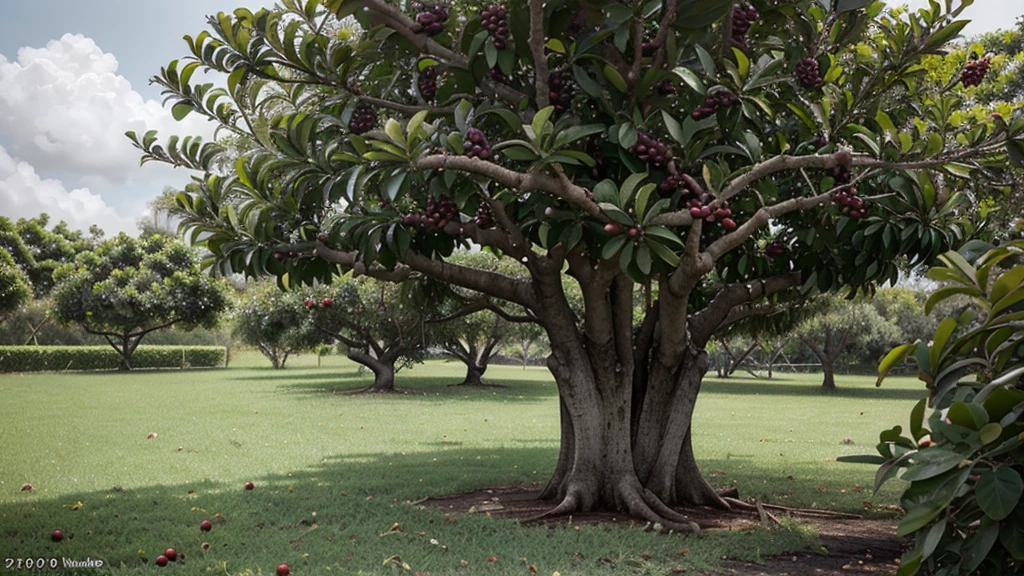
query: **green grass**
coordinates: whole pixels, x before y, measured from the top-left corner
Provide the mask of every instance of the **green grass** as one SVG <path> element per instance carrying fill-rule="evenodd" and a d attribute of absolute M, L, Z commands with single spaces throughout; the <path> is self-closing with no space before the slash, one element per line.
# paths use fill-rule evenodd
<path fill-rule="evenodd" d="M 0 558 L 101 558 L 119 574 L 157 574 L 151 560 L 169 545 L 186 554 L 182 574 L 269 574 L 278 563 L 287 562 L 297 574 L 390 574 L 399 568 L 384 561 L 394 555 L 424 574 L 528 574 L 527 563 L 545 574 L 664 573 L 670 566 L 711 567 L 723 556 L 746 559 L 812 545 L 815 536 L 800 527 L 688 537 L 649 534 L 637 529 L 588 526 L 549 530 L 471 515 L 449 524 L 440 511 L 413 506 L 404 501 L 485 487 L 546 480 L 557 455 L 558 419 L 556 391 L 546 370 L 493 366 L 487 376 L 508 388 L 477 390 L 447 388 L 462 375 L 460 365 L 434 361 L 399 375 L 399 386 L 418 394 L 382 397 L 347 396 L 343 392 L 367 386 L 371 379 L 342 358 L 329 358 L 317 369 L 315 357 L 296 357 L 285 371 L 272 371 L 258 354 L 242 354 L 228 370 L 0 376 Z M 911 379 L 890 378 L 881 390 L 867 377 L 838 377 L 838 393 L 820 394 L 817 376 L 784 376 L 768 382 L 744 378 L 706 381 L 695 415 L 695 449 L 705 472 L 716 486 L 738 485 L 741 495 L 792 505 L 863 511 L 870 492 L 874 468 L 826 461 L 842 454 L 871 452 L 879 430 L 903 422 L 922 389 Z M 895 501 L 895 485 L 872 500 L 883 506 Z M 60 544 L 51 543 L 48 534 L 58 527 L 69 536 Z M 200 533 L 198 524 L 208 517 L 216 523 L 211 533 Z M 380 537 L 397 521 L 402 532 Z M 243 491 L 245 481 L 256 482 L 256 491 Z M 19 491 L 24 482 L 36 486 L 32 493 Z"/>

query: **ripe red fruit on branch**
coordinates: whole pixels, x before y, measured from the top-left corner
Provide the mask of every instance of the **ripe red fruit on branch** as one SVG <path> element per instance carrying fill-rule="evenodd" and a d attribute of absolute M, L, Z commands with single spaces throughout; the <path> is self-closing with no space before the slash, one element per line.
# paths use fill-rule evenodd
<path fill-rule="evenodd" d="M 798 64 L 796 70 L 797 79 L 801 86 L 808 89 L 815 90 L 819 89 L 825 83 L 821 77 L 818 62 L 814 58 L 808 57 L 804 57 Z"/>
<path fill-rule="evenodd" d="M 424 69 L 420 72 L 417 82 L 417 87 L 422 98 L 427 102 L 431 102 L 435 99 L 437 92 L 437 73 L 435 68 L 431 66 Z"/>
<path fill-rule="evenodd" d="M 497 4 L 491 4 L 481 12 L 481 27 L 489 32 L 491 37 L 493 38 L 494 46 L 499 49 L 504 49 L 511 35 L 507 20 L 507 10 L 504 6 Z"/>
<path fill-rule="evenodd" d="M 321 301 L 321 307 L 325 307 L 323 308 L 330 307 L 333 303 L 333 299 L 331 298 L 326 298 Z M 247 489 L 249 489 L 248 486 Z"/>
<path fill-rule="evenodd" d="M 984 78 L 990 66 L 990 57 L 987 56 L 979 60 L 973 60 L 968 62 L 961 73 L 960 80 L 964 87 L 971 87 L 978 86 Z"/>
<path fill-rule="evenodd" d="M 736 229 L 738 225 L 732 218 L 726 217 L 721 220 L 722 227 L 728 231 L 732 231 Z"/>
<path fill-rule="evenodd" d="M 439 4 L 425 4 L 422 2 L 413 2 L 412 7 L 416 12 L 415 19 L 417 23 L 421 26 L 420 32 L 427 34 L 429 36 L 434 36 L 441 33 L 444 29 L 444 24 L 448 19 L 449 15 L 449 11 L 447 7 Z"/>
<path fill-rule="evenodd" d="M 359 106 L 353 113 L 349 123 L 349 130 L 353 133 L 359 135 L 366 133 L 373 129 L 377 126 L 378 118 L 377 112 L 373 109 L 367 106 Z"/>
<path fill-rule="evenodd" d="M 637 142 L 632 151 L 637 155 L 638 159 L 649 164 L 655 168 L 663 168 L 670 158 L 667 146 L 646 133 L 639 133 Z"/>
<path fill-rule="evenodd" d="M 733 6 L 732 23 L 732 44 L 743 49 L 747 47 L 747 40 L 746 36 L 750 28 L 752 23 L 758 19 L 759 14 L 755 8 L 749 3 L 738 3 Z"/>
<path fill-rule="evenodd" d="M 464 143 L 465 155 L 472 158 L 474 157 L 486 160 L 490 159 L 492 155 L 491 147 L 482 131 L 474 127 L 468 128 L 465 135 L 466 139 Z"/>
<path fill-rule="evenodd" d="M 609 222 L 604 227 L 605 232 L 613 236 L 621 235 L 624 231 L 622 225 L 614 222 Z"/>

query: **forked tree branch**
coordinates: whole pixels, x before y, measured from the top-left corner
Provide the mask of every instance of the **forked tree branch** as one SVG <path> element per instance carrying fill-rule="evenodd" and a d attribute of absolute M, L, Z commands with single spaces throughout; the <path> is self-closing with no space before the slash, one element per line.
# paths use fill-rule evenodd
<path fill-rule="evenodd" d="M 752 282 L 731 284 L 723 288 L 707 307 L 694 315 L 690 323 L 690 328 L 695 342 L 702 345 L 708 341 L 719 327 L 723 325 L 731 312 L 737 307 L 774 294 L 799 286 L 801 279 L 800 272 L 790 272 Z"/>

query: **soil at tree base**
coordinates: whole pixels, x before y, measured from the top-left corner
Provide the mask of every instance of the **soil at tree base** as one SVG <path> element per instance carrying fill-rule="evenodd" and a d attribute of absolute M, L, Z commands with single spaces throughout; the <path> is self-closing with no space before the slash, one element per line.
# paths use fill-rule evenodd
<path fill-rule="evenodd" d="M 703 576 L 772 576 L 891 575 L 898 569 L 898 560 L 909 541 L 896 535 L 896 522 L 891 520 L 826 518 L 802 516 L 795 516 L 801 523 L 815 527 L 820 535 L 821 549 L 798 551 L 787 555 L 763 558 L 760 564 L 723 559 L 720 567 L 712 571 L 689 572 Z M 495 518 L 526 520 L 551 509 L 552 503 L 538 500 L 539 486 L 521 485 L 496 488 L 427 499 L 419 503 L 457 513 L 486 513 Z M 725 511 L 703 507 L 687 507 L 679 510 L 706 530 L 751 530 L 761 526 L 757 512 Z M 570 517 L 549 518 L 539 522 L 546 525 L 562 525 L 568 521 L 578 524 L 625 524 L 636 522 L 625 515 L 608 512 L 575 513 Z M 786 513 L 773 510 L 774 516 L 781 517 Z"/>

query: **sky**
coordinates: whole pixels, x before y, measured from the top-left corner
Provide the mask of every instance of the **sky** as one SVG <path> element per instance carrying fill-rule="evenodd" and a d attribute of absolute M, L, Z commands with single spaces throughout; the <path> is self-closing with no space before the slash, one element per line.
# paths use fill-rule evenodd
<path fill-rule="evenodd" d="M 159 88 L 148 83 L 169 61 L 187 54 L 183 35 L 196 35 L 205 28 L 206 16 L 242 6 L 252 9 L 271 6 L 274 0 L 177 0 L 168 3 L 149 0 L 50 0 L 43 2 L 4 0 L 4 16 L 0 21 L 0 215 L 13 218 L 32 217 L 46 211 L 53 221 L 65 220 L 73 228 L 84 230 L 96 223 L 110 235 L 122 231 L 135 234 L 137 219 L 148 212 L 146 204 L 168 186 L 180 188 L 189 181 L 190 173 L 154 163 L 139 167 L 139 153 L 123 135 L 127 131 L 212 135 L 211 127 L 193 114 L 178 124 L 162 106 Z M 1013 25 L 1017 16 L 1024 13 L 1024 0 L 977 0 L 962 16 L 975 20 L 964 31 L 969 36 Z M 909 0 L 912 7 L 925 6 L 928 0 Z"/>

